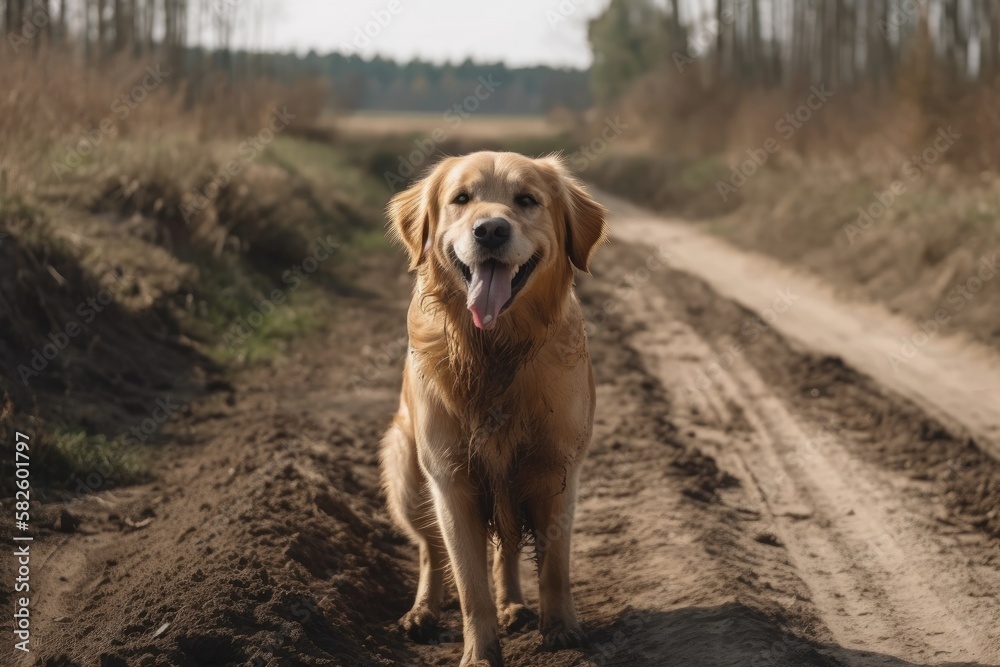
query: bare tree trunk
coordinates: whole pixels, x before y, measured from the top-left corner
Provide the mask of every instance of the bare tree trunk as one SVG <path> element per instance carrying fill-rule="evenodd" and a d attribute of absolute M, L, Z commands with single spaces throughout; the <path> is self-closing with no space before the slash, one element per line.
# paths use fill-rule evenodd
<path fill-rule="evenodd" d="M 806 53 L 806 33 L 807 27 L 805 7 L 802 3 L 792 2 L 790 7 L 792 14 L 792 26 L 790 62 L 787 74 L 790 83 L 797 84 L 802 77 L 806 61 L 804 60 Z"/>
<path fill-rule="evenodd" d="M 734 23 L 734 65 L 739 74 L 739 84 L 746 86 L 753 76 L 752 53 L 752 25 L 750 20 L 753 14 L 752 7 L 750 12 L 741 11 L 744 5 L 734 2 L 734 12 L 738 18 Z"/>
<path fill-rule="evenodd" d="M 825 15 L 826 0 L 818 0 L 814 3 L 810 3 L 810 20 L 809 43 L 810 51 L 809 58 L 813 65 L 810 73 L 811 79 L 826 82 L 828 74 L 826 52 L 823 25 L 823 19 Z"/>
<path fill-rule="evenodd" d="M 990 55 L 989 58 L 991 65 L 989 82 L 992 83 L 1000 71 L 1000 4 L 991 0 L 984 0 L 989 8 L 989 39 L 985 49 Z"/>
<path fill-rule="evenodd" d="M 732 76 L 731 61 L 730 53 L 733 47 L 732 38 L 732 33 L 734 26 L 732 19 L 731 10 L 728 0 L 716 0 L 716 19 L 718 32 L 716 38 L 716 50 L 717 68 L 724 79 Z"/>
<path fill-rule="evenodd" d="M 783 3 L 778 0 L 772 0 L 772 18 L 771 49 L 770 54 L 771 60 L 770 67 L 772 80 L 775 85 L 779 85 L 783 79 L 782 44 L 782 37 L 784 26 L 785 9 L 788 9 Z"/>
<path fill-rule="evenodd" d="M 768 83 L 763 75 L 762 61 L 761 14 L 758 0 L 750 0 L 750 13 L 748 19 L 748 62 L 750 66 L 749 79 L 751 83 Z"/>
<path fill-rule="evenodd" d="M 36 48 L 40 48 L 43 41 L 51 46 L 53 35 L 54 28 L 51 13 L 51 8 L 49 0 L 39 0 L 35 4 L 34 11 L 39 15 L 39 22 L 43 22 L 43 26 L 40 30 L 39 37 Z"/>
<path fill-rule="evenodd" d="M 154 48 L 153 36 L 156 14 L 157 0 L 145 0 L 144 5 L 143 21 L 144 21 L 142 33 L 143 37 L 143 50 L 148 55 L 152 53 Z"/>
<path fill-rule="evenodd" d="M 164 10 L 164 24 L 165 28 L 163 45 L 168 62 L 174 67 L 174 45 L 178 29 L 177 24 L 177 11 L 178 0 L 164 0 L 163 4 Z"/>
<path fill-rule="evenodd" d="M 178 0 L 178 29 L 176 45 L 176 53 L 174 63 L 177 72 L 183 72 L 184 68 L 184 59 L 187 40 L 187 0 Z"/>
<path fill-rule="evenodd" d="M 840 16 L 838 20 L 839 30 L 839 49 L 841 78 L 842 84 L 853 84 L 855 80 L 854 71 L 856 23 L 856 0 L 839 0 Z"/>
<path fill-rule="evenodd" d="M 864 32 L 865 44 L 863 69 L 864 75 L 877 85 L 880 77 L 879 41 L 878 12 L 877 0 L 864 0 Z"/>
<path fill-rule="evenodd" d="M 822 31 L 824 43 L 824 73 L 823 80 L 835 89 L 840 87 L 840 33 L 839 29 L 840 7 L 843 0 L 824 0 L 824 13 L 822 20 L 824 25 Z"/>
<path fill-rule="evenodd" d="M 93 57 L 92 48 L 91 35 L 92 27 L 91 4 L 90 0 L 82 0 L 82 7 L 84 23 L 83 30 L 83 43 L 85 60 L 89 63 Z"/>
<path fill-rule="evenodd" d="M 57 27 L 57 40 L 61 43 L 65 44 L 68 36 L 67 33 L 68 26 L 67 17 L 67 0 L 59 0 L 59 17 Z"/>
<path fill-rule="evenodd" d="M 956 6 L 954 2 L 944 2 L 942 20 L 939 25 L 940 29 L 939 36 L 948 75 L 953 80 L 958 74 L 955 65 L 955 61 L 954 57 L 957 40 L 956 11 Z"/>
<path fill-rule="evenodd" d="M 4 33 L 18 32 L 20 29 L 21 11 L 20 0 L 7 0 L 6 7 L 6 16 Z"/>
<path fill-rule="evenodd" d="M 107 4 L 107 0 L 97 0 L 97 36 L 96 55 L 98 59 L 102 59 L 107 52 L 107 41 L 105 12 Z"/>
<path fill-rule="evenodd" d="M 957 71 L 962 80 L 968 80 L 970 72 L 969 67 L 969 47 L 971 31 L 969 21 L 970 16 L 971 2 L 962 6 L 956 5 L 956 40 L 953 57 L 955 62 L 956 71 Z M 962 11 L 964 6 L 965 11 Z"/>
<path fill-rule="evenodd" d="M 141 11 L 140 0 L 128 0 L 129 14 L 129 31 L 132 55 L 137 58 L 140 54 L 142 45 L 141 19 L 140 12 Z"/>
<path fill-rule="evenodd" d="M 682 49 L 683 45 L 679 42 L 683 35 L 683 26 L 681 21 L 680 4 L 680 0 L 671 0 L 671 14 L 670 19 L 669 34 L 671 41 L 671 49 Z"/>
<path fill-rule="evenodd" d="M 883 77 L 890 78 L 895 71 L 896 63 L 889 38 L 889 28 L 891 16 L 891 8 L 888 0 L 880 0 L 881 18 L 882 24 L 885 32 L 880 41 L 881 61 Z"/>
<path fill-rule="evenodd" d="M 125 48 L 126 38 L 124 0 L 114 0 L 113 5 L 114 18 L 113 16 L 115 37 L 114 38 L 113 49 L 115 53 L 119 53 Z"/>
<path fill-rule="evenodd" d="M 167 58 L 174 71 L 179 72 L 183 71 L 185 38 L 186 32 L 186 0 L 165 0 L 164 5 L 166 16 L 166 33 L 165 42 L 167 50 Z M 178 81 L 179 77 L 173 81 Z"/>

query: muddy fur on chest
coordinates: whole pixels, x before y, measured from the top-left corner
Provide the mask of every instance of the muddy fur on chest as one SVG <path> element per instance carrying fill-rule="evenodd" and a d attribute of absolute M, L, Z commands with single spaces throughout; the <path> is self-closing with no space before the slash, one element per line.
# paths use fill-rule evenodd
<path fill-rule="evenodd" d="M 517 377 L 538 351 L 538 346 L 529 340 L 492 339 L 481 335 L 448 337 L 447 358 L 438 368 L 442 371 L 439 384 L 442 391 L 447 394 L 464 431 L 468 433 L 470 453 L 478 452 L 487 456 L 487 450 L 496 450 L 497 454 L 511 450 L 525 439 L 532 429 L 530 416 L 524 413 L 525 397 Z"/>
<path fill-rule="evenodd" d="M 531 520 L 525 509 L 529 500 L 540 492 L 539 471 L 552 466 L 545 458 L 547 441 L 551 436 L 544 420 L 548 410 L 539 404 L 538 391 L 529 397 L 519 375 L 539 351 L 537 343 L 479 336 L 469 340 L 450 339 L 447 369 L 441 381 L 448 389 L 464 433 L 463 461 L 455 463 L 465 466 L 476 490 L 483 519 L 492 535 L 506 549 L 514 551 L 520 548 L 531 535 Z M 550 475 L 564 477 L 565 468 L 557 463 Z"/>
<path fill-rule="evenodd" d="M 533 525 L 527 508 L 540 497 L 558 493 L 565 489 L 567 469 L 566 465 L 551 461 L 544 450 L 544 434 L 539 430 L 522 440 L 507 440 L 503 437 L 486 443 L 481 449 L 470 451 L 466 463 L 469 476 L 476 491 L 481 515 L 491 535 L 509 554 L 518 551 L 532 535 Z"/>

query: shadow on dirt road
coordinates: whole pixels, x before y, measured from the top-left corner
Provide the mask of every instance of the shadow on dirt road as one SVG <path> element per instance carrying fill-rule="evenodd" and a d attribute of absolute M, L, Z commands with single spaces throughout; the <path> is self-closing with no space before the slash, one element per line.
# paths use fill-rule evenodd
<path fill-rule="evenodd" d="M 821 667 L 840 665 L 867 667 L 912 667 L 930 665 L 937 667 L 997 667 L 977 662 L 940 662 L 935 659 L 917 663 L 878 653 L 829 645 L 814 647 L 793 634 L 776 627 L 775 622 L 759 611 L 738 601 L 713 607 L 693 607 L 670 611 L 652 610 L 632 610 L 621 615 L 608 627 L 590 629 L 590 645 L 585 654 L 590 662 L 580 663 L 600 666 L 627 665 L 666 667 Z"/>

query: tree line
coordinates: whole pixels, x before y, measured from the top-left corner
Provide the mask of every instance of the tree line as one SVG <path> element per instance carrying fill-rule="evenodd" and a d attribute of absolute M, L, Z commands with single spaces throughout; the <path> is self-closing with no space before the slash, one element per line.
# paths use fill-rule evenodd
<path fill-rule="evenodd" d="M 609 102 L 621 96 L 641 75 L 665 66 L 682 72 L 698 69 L 707 82 L 750 87 L 792 86 L 809 82 L 822 82 L 836 88 L 867 85 L 876 89 L 894 84 L 904 72 L 918 78 L 923 86 L 992 83 L 1000 72 L 1000 3 L 995 0 L 707 0 L 612 0 L 604 11 L 590 22 L 588 35 L 594 54 L 593 89 L 598 101 Z"/>
<path fill-rule="evenodd" d="M 55 48 L 89 65 L 98 66 L 109 58 L 132 57 L 162 63 L 172 72 L 181 73 L 171 78 L 172 85 L 186 85 L 190 103 L 196 102 L 200 91 L 217 85 L 220 77 L 235 84 L 261 78 L 289 84 L 305 79 L 327 81 L 330 92 L 329 104 L 344 109 L 374 109 L 436 112 L 466 98 L 480 86 L 480 77 L 491 81 L 492 94 L 476 103 L 481 112 L 503 114 L 542 114 L 561 107 L 581 111 L 592 103 L 587 72 L 546 67 L 510 68 L 501 63 L 484 64 L 471 62 L 437 64 L 415 60 L 404 64 L 376 56 L 368 59 L 349 54 L 305 54 L 267 52 L 262 49 L 262 26 L 269 20 L 267 0 L 0 0 L 0 19 L 4 43 L 0 51 L 0 64 Z"/>

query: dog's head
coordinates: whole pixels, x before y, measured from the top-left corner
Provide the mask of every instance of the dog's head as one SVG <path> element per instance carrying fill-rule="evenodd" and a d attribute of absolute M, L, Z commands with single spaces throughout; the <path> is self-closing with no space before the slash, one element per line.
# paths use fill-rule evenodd
<path fill-rule="evenodd" d="M 533 292 L 552 291 L 552 286 L 564 282 L 563 293 L 572 277 L 572 265 L 587 273 L 592 252 L 606 239 L 606 209 L 592 198 L 555 157 L 531 159 L 515 153 L 482 152 L 443 160 L 421 181 L 393 198 L 388 208 L 392 232 L 407 248 L 413 269 L 419 269 L 441 288 L 463 290 L 475 327 L 492 330 L 504 311 L 511 309 Z"/>

